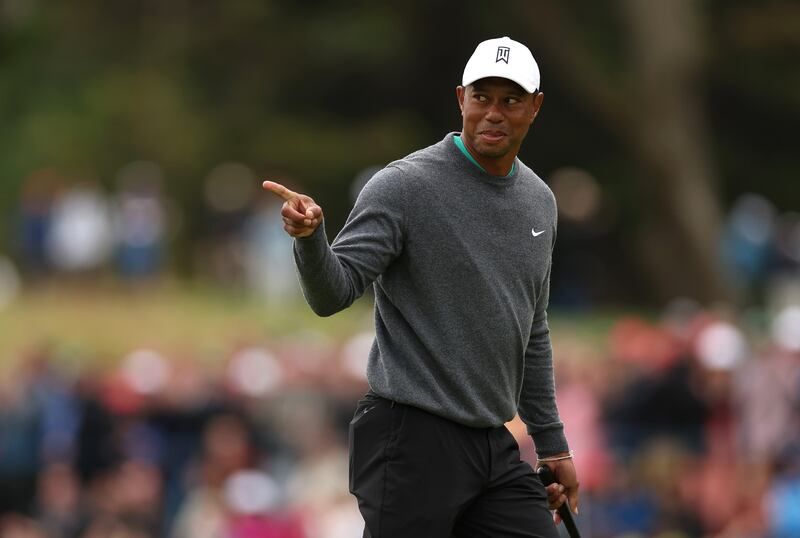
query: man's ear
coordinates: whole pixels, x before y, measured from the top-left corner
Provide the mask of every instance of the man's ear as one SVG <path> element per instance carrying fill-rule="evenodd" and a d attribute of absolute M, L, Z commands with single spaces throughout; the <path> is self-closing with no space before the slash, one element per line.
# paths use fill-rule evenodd
<path fill-rule="evenodd" d="M 533 109 L 531 118 L 530 123 L 532 124 L 539 112 L 541 108 L 543 102 L 544 94 L 540 91 L 533 95 Z"/>
<path fill-rule="evenodd" d="M 466 88 L 462 86 L 457 86 L 456 89 L 456 94 L 460 110 L 463 116 L 463 107 Z"/>

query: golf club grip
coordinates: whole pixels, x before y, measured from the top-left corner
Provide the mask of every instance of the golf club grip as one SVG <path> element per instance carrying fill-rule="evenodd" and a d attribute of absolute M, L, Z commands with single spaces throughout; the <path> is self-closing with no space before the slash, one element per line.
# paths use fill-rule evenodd
<path fill-rule="evenodd" d="M 569 534 L 570 538 L 580 538 L 580 534 L 568 505 L 568 503 L 563 503 L 557 510 L 557 511 Z M 537 473 L 545 487 L 557 481 L 552 471 L 548 466 L 544 465 L 537 469 Z"/>

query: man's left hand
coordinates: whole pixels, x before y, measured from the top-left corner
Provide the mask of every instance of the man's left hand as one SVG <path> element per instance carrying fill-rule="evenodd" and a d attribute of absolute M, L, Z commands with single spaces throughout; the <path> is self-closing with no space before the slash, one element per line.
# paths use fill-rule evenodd
<path fill-rule="evenodd" d="M 550 467 L 557 481 L 546 488 L 548 499 L 548 508 L 554 511 L 566 502 L 573 513 L 578 514 L 578 493 L 579 483 L 572 458 L 551 462 L 542 462 L 542 464 Z M 560 523 L 561 519 L 557 512 L 554 515 L 556 524 Z"/>

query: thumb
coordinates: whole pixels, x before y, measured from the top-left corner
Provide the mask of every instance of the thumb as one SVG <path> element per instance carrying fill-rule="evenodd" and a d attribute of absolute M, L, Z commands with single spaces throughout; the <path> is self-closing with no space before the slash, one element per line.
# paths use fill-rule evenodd
<path fill-rule="evenodd" d="M 308 198 L 299 198 L 298 211 L 304 214 L 306 218 L 311 219 L 318 218 L 321 214 L 321 209 L 312 199 Z"/>

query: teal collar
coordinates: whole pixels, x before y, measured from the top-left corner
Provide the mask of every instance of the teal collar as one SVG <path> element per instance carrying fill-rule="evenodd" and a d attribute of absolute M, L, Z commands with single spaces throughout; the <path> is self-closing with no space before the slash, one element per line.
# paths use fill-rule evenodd
<path fill-rule="evenodd" d="M 454 135 L 453 139 L 455 144 L 464 155 L 477 167 L 483 172 L 488 173 L 475 159 L 467 149 L 463 141 L 459 135 Z M 516 162 L 514 162 L 509 173 L 504 177 L 509 177 L 513 175 L 516 169 Z"/>

